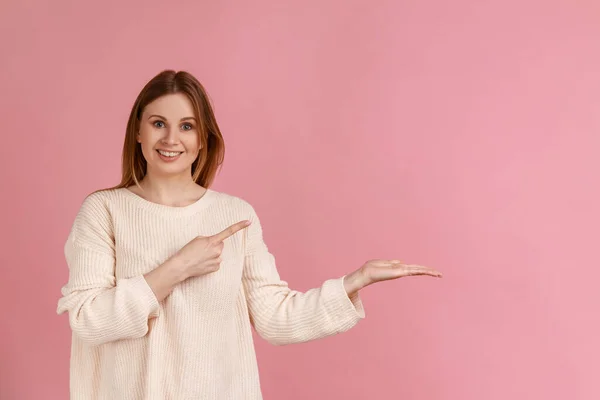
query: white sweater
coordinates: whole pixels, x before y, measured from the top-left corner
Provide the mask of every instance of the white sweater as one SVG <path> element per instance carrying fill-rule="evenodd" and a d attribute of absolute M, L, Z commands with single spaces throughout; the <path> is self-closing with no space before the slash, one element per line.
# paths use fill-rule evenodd
<path fill-rule="evenodd" d="M 343 285 L 343 277 L 326 281 L 322 286 L 303 293 L 291 290 L 279 277 L 274 260 L 263 240 L 261 225 L 253 207 L 242 199 L 209 189 L 199 201 L 184 207 L 171 207 L 150 202 L 126 189 L 112 189 L 93 193 L 85 199 L 76 217 L 65 246 L 69 277 L 58 303 L 58 314 L 68 312 L 72 335 L 70 386 L 71 400 L 192 400 L 257 400 L 262 398 L 251 329 L 252 325 L 263 339 L 277 345 L 304 342 L 347 331 L 365 316 L 359 295 L 348 298 Z M 253 221 L 251 225 L 225 241 L 221 266 L 217 272 L 189 279 L 178 285 L 164 301 L 158 302 L 143 275 L 160 265 L 194 237 L 212 235 L 237 222 L 245 219 Z"/>

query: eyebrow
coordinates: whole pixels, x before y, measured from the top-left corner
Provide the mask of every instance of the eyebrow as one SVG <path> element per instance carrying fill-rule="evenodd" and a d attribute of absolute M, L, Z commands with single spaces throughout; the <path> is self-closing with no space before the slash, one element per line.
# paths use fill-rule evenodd
<path fill-rule="evenodd" d="M 157 117 L 163 119 L 163 120 L 167 120 L 167 118 L 163 117 L 164 116 L 153 114 L 155 115 L 151 115 L 147 118 L 149 119 L 153 117 Z M 180 120 L 180 121 L 191 120 L 197 121 L 196 120 L 194 117 L 185 117 Z"/>

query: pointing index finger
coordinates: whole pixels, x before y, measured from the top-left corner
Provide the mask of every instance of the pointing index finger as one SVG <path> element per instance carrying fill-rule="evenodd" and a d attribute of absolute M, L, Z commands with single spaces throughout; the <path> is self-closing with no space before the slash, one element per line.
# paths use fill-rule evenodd
<path fill-rule="evenodd" d="M 213 239 L 218 242 L 223 241 L 228 238 L 234 235 L 234 234 L 250 225 L 250 221 L 246 220 L 245 221 L 241 221 L 235 224 L 230 226 L 219 233 L 212 236 Z"/>

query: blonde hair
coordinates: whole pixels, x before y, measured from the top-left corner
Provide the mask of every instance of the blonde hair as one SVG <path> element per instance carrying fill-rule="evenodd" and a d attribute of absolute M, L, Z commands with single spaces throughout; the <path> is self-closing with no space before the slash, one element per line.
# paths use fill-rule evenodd
<path fill-rule="evenodd" d="M 199 81 L 192 75 L 185 71 L 165 70 L 154 77 L 146 84 L 139 94 L 132 108 L 127 125 L 122 154 L 122 175 L 121 182 L 113 188 L 125 188 L 139 183 L 147 173 L 147 164 L 142 152 L 141 145 L 137 142 L 136 137 L 140 127 L 140 121 L 144 108 L 159 97 L 170 94 L 182 93 L 187 96 L 192 105 L 198 125 L 198 132 L 201 149 L 197 158 L 192 165 L 192 178 L 198 184 L 207 188 L 212 184 L 219 169 L 223 164 L 225 150 L 224 141 L 215 117 L 207 92 Z"/>

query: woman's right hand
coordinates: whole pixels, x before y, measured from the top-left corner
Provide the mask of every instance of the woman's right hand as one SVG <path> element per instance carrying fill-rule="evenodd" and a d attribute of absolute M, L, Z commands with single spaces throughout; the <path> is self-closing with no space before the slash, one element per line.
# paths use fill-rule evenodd
<path fill-rule="evenodd" d="M 155 295 L 156 299 L 160 302 L 169 295 L 176 285 L 191 277 L 200 276 L 217 271 L 220 267 L 221 255 L 224 246 L 223 241 L 239 231 L 250 225 L 250 221 L 241 221 L 227 228 L 221 232 L 213 236 L 205 237 L 200 236 L 192 240 L 183 247 L 173 256 L 161 265 L 143 276 Z"/>
<path fill-rule="evenodd" d="M 250 221 L 240 221 L 215 235 L 209 236 L 199 236 L 193 239 L 178 251 L 173 257 L 182 269 L 183 279 L 200 276 L 217 271 L 220 267 L 222 253 L 224 245 L 223 241 L 234 235 L 234 234 L 250 225 Z"/>

